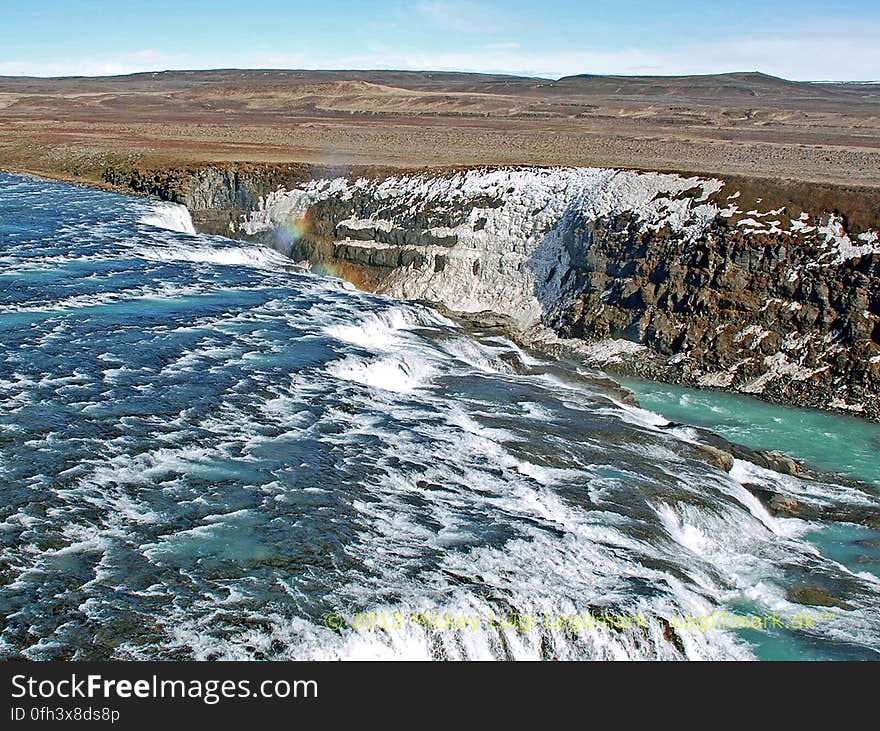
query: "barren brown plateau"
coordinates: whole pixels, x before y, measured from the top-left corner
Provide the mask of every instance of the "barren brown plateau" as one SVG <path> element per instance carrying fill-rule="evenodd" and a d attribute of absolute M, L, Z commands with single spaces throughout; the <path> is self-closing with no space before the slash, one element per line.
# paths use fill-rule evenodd
<path fill-rule="evenodd" d="M 225 70 L 146 73 L 120 77 L 55 79 L 0 77 L 0 167 L 99 184 L 107 168 L 128 166 L 146 169 L 222 163 L 305 163 L 327 167 L 380 166 L 407 169 L 441 166 L 512 165 L 577 165 L 685 172 L 880 189 L 880 85 L 795 83 L 756 73 L 685 77 L 632 77 L 576 76 L 555 80 L 474 74 L 378 71 L 249 71 Z"/>

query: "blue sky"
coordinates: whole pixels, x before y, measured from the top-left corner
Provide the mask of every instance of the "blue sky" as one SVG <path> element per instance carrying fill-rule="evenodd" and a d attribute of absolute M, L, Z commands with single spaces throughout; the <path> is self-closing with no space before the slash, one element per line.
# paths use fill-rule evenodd
<path fill-rule="evenodd" d="M 625 74 L 674 74 L 758 70 L 792 79 L 880 79 L 880 0 L 717 1 L 583 0 L 411 0 L 284 2 L 280 0 L 109 2 L 102 0 L 3 0 L 0 16 L 0 74 L 89 75 L 186 68 L 395 68 L 499 72 L 556 77 L 576 73 Z"/>

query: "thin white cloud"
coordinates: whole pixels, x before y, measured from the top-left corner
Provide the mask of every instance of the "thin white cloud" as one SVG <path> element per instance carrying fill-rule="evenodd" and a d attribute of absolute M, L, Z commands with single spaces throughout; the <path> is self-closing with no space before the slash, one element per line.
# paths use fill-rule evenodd
<path fill-rule="evenodd" d="M 123 54 L 99 58 L 87 57 L 73 61 L 69 59 L 52 59 L 37 61 L 0 61 L 0 75 L 17 76 L 91 76 L 120 75 L 145 71 L 152 71 L 175 67 L 180 68 L 184 66 L 187 56 L 175 55 L 152 49 L 144 49 Z"/>
<path fill-rule="evenodd" d="M 361 54 L 340 55 L 307 51 L 291 54 L 243 53 L 205 57 L 193 57 L 146 50 L 108 58 L 36 62 L 0 62 L 0 75 L 89 75 L 116 74 L 177 68 L 209 68 L 400 69 L 507 73 L 555 78 L 579 73 L 632 75 L 637 74 L 677 75 L 756 70 L 790 79 L 803 80 L 880 80 L 880 44 L 873 42 L 878 33 L 866 28 L 862 35 L 786 38 L 758 38 L 729 41 L 697 43 L 659 50 L 635 47 L 612 50 L 566 49 L 543 52 L 522 48 L 510 42 L 475 46 L 472 50 L 431 52 L 371 45 Z"/>
<path fill-rule="evenodd" d="M 434 53 L 399 49 L 340 58 L 318 58 L 308 55 L 261 57 L 261 61 L 275 67 L 389 69 L 405 69 L 507 73 L 556 78 L 573 74 L 660 75 L 707 74 L 740 71 L 759 71 L 793 80 L 880 80 L 880 44 L 873 43 L 870 38 L 838 37 L 817 42 L 814 38 L 747 39 L 714 43 L 698 43 L 662 50 L 633 47 L 615 50 L 558 50 L 547 53 L 532 51 L 504 44 L 478 47 L 472 50 Z"/>
<path fill-rule="evenodd" d="M 470 0 L 420 0 L 416 6 L 417 13 L 427 22 L 439 29 L 463 33 L 487 33 L 508 30 L 514 26 L 513 19 L 509 13 L 495 7 Z"/>

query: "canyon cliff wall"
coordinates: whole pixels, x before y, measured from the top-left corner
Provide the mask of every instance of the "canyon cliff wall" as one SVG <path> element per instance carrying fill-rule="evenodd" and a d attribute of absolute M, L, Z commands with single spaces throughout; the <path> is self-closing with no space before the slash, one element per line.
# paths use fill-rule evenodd
<path fill-rule="evenodd" d="M 667 381 L 747 392 L 778 402 L 845 411 L 880 420 L 880 193 L 841 188 L 590 168 L 506 168 L 430 171 L 408 174 L 369 170 L 339 172 L 303 166 L 219 166 L 177 171 L 108 173 L 108 182 L 186 204 L 200 229 L 268 243 L 311 266 L 396 297 L 424 300 L 457 312 L 502 314 L 523 338 L 554 347 L 574 347 L 594 366 Z"/>

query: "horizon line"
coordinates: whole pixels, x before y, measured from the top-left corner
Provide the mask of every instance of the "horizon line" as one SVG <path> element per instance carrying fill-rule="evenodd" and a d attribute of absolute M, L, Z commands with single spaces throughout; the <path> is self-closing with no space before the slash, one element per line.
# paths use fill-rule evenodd
<path fill-rule="evenodd" d="M 859 79 L 836 80 L 828 79 L 794 80 L 757 70 L 743 71 L 724 71 L 695 74 L 627 74 L 582 72 L 555 77 L 505 72 L 460 70 L 450 70 L 431 68 L 414 69 L 396 68 L 297 68 L 271 67 L 210 67 L 208 68 L 174 68 L 136 71 L 120 74 L 74 74 L 45 76 L 29 74 L 0 74 L 0 78 L 11 79 L 37 79 L 46 80 L 127 78 L 135 76 L 184 73 L 241 72 L 330 73 L 393 73 L 416 74 L 446 74 L 466 76 L 480 76 L 503 77 L 514 79 L 532 79 L 538 81 L 558 81 L 564 79 L 581 77 L 634 79 L 641 78 L 661 79 L 726 77 L 750 75 L 794 83 L 866 83 L 879 83 L 875 80 Z"/>

